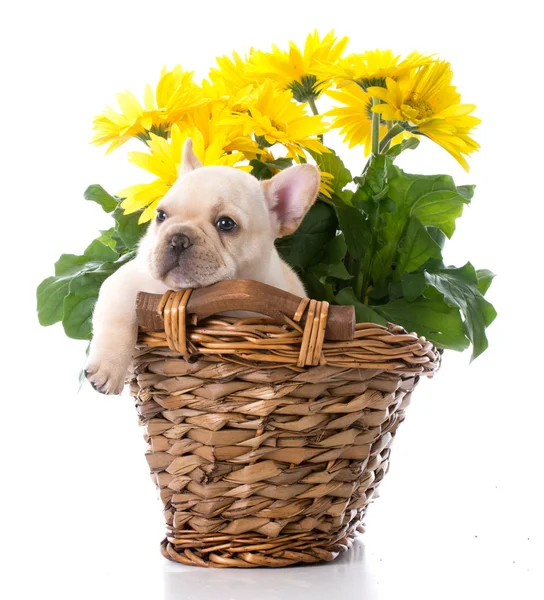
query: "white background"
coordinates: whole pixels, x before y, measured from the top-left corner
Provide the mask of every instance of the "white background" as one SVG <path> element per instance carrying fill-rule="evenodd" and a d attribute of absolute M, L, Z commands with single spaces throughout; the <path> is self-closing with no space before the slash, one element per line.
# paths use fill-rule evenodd
<path fill-rule="evenodd" d="M 123 2 L 18 2 L 3 10 L 1 45 L 1 154 L 2 263 L 1 494 L 2 593 L 3 598 L 131 598 L 164 599 L 329 598 L 544 598 L 542 401 L 542 296 L 538 294 L 542 278 L 542 36 L 534 2 L 331 2 Z M 113 192 L 147 178 L 126 162 L 126 146 L 106 158 L 103 149 L 89 145 L 92 117 L 115 100 L 115 93 L 126 88 L 141 97 L 145 82 L 156 83 L 162 64 L 196 70 L 199 81 L 218 54 L 303 40 L 313 27 L 351 37 L 350 51 L 392 47 L 396 52 L 432 51 L 451 61 L 463 101 L 476 103 L 483 122 L 476 135 L 483 149 L 471 159 L 468 176 L 444 151 L 425 143 L 398 161 L 405 170 L 452 173 L 458 183 L 477 183 L 477 193 L 447 248 L 446 262 L 460 266 L 467 262 L 493 270 L 498 276 L 488 295 L 500 314 L 489 331 L 490 349 L 469 367 L 469 354 L 445 353 L 443 369 L 434 380 L 422 382 L 395 443 L 391 470 L 368 517 L 368 530 L 352 551 L 333 564 L 284 570 L 213 571 L 184 567 L 165 561 L 157 550 L 162 534 L 162 514 L 143 456 L 144 444 L 130 397 L 102 397 L 85 386 L 78 394 L 77 375 L 83 361 L 85 343 L 66 339 L 60 327 L 40 328 L 35 315 L 35 289 L 62 252 L 79 253 L 109 221 L 96 206 L 81 199 L 89 183 L 100 183 Z M 339 149 L 353 171 L 361 167 L 361 153 Z"/>

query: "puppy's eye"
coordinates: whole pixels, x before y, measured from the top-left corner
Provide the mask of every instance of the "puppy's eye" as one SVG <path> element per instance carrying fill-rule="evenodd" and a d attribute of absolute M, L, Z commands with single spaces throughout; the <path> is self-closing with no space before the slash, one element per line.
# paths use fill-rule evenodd
<path fill-rule="evenodd" d="M 229 217 L 220 217 L 216 222 L 217 229 L 223 232 L 232 232 L 237 226 L 235 221 Z"/>
<path fill-rule="evenodd" d="M 158 209 L 156 218 L 157 222 L 162 222 L 166 220 L 167 216 L 167 215 L 163 210 L 159 210 Z"/>

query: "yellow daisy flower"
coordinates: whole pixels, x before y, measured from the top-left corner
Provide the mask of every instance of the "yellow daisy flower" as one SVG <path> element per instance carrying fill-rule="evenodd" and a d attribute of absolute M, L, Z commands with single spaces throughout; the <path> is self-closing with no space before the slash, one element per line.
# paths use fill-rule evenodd
<path fill-rule="evenodd" d="M 288 156 L 299 162 L 306 157 L 304 149 L 312 150 L 320 154 L 329 151 L 317 137 L 327 131 L 327 125 L 321 116 L 312 116 L 308 115 L 304 106 L 294 102 L 290 92 L 276 89 L 270 81 L 261 85 L 256 99 L 249 107 L 249 112 L 240 114 L 233 117 L 233 121 L 244 124 L 244 135 L 255 135 L 262 146 L 280 144 L 286 148 Z"/>
<path fill-rule="evenodd" d="M 134 185 L 119 191 L 118 196 L 124 198 L 121 205 L 126 215 L 145 208 L 139 219 L 139 223 L 145 223 L 153 218 L 157 206 L 160 200 L 177 180 L 182 157 L 183 145 L 187 138 L 191 136 L 193 143 L 193 150 L 203 165 L 219 165 L 236 166 L 244 158 L 242 154 L 238 152 L 226 154 L 224 150 L 225 138 L 217 136 L 208 144 L 200 131 L 193 127 L 182 130 L 175 124 L 171 129 L 169 140 L 152 133 L 149 134 L 148 148 L 149 152 L 129 152 L 129 161 L 156 176 L 156 179 L 148 183 Z M 238 166 L 245 170 L 250 170 L 250 166 Z"/>
<path fill-rule="evenodd" d="M 249 84 L 242 88 L 232 88 L 223 78 L 218 78 L 212 83 L 206 80 L 202 81 L 202 86 L 203 94 L 209 98 L 215 108 L 228 109 L 233 112 L 247 112 L 249 106 L 254 100 L 258 92 L 258 88 L 257 84 Z"/>
<path fill-rule="evenodd" d="M 134 137 L 147 141 L 152 133 L 166 137 L 171 126 L 186 113 L 196 107 L 208 101 L 198 86 L 192 81 L 193 73 L 183 71 L 179 65 L 170 71 L 163 70 L 154 95 L 149 83 L 145 88 L 143 106 L 131 92 L 127 91 L 116 95 L 121 112 L 117 112 L 109 107 L 94 119 L 93 126 L 95 133 L 92 142 L 97 145 L 109 144 L 108 153 Z"/>
<path fill-rule="evenodd" d="M 206 148 L 219 137 L 222 141 L 224 152 L 242 152 L 247 159 L 255 158 L 260 151 L 258 144 L 248 135 L 244 135 L 244 125 L 232 120 L 232 110 L 224 108 L 213 102 L 203 106 L 199 107 L 187 115 L 184 121 L 178 124 L 181 131 L 196 129 L 202 134 Z"/>
<path fill-rule="evenodd" d="M 208 99 L 202 94 L 202 90 L 192 81 L 193 72 L 184 72 L 179 64 L 171 71 L 167 72 L 164 68 L 156 90 L 156 103 L 165 124 L 172 124 L 176 122 L 191 110 L 208 102 Z"/>
<path fill-rule="evenodd" d="M 202 82 L 203 93 L 210 98 L 214 111 L 219 111 L 235 113 L 247 112 L 251 103 L 255 101 L 258 90 L 259 82 L 255 74 L 248 71 L 248 58 L 243 59 L 234 51 L 232 57 L 224 56 L 216 58 L 218 68 L 211 68 L 209 74 L 209 79 Z M 249 56 L 251 57 L 254 52 L 251 48 Z"/>
<path fill-rule="evenodd" d="M 216 57 L 218 68 L 211 68 L 209 72 L 209 79 L 214 84 L 220 80 L 226 84 L 232 91 L 242 89 L 249 85 L 256 85 L 257 81 L 255 75 L 250 69 L 249 64 L 254 53 L 254 49 L 250 49 L 249 56 L 243 60 L 238 53 L 232 52 L 232 58 L 226 56 Z"/>
<path fill-rule="evenodd" d="M 468 171 L 469 167 L 464 155 L 468 155 L 480 146 L 470 137 L 471 129 L 480 123 L 480 119 L 469 114 L 477 108 L 472 104 L 460 104 L 461 96 L 451 84 L 453 75 L 449 62 L 441 61 L 422 67 L 413 73 L 407 80 L 397 82 L 390 78 L 386 78 L 386 89 L 379 87 L 368 87 L 368 93 L 384 102 L 374 106 L 371 110 L 378 113 L 386 120 L 404 122 L 416 128 L 418 132 L 430 138 L 446 150 Z"/>
<path fill-rule="evenodd" d="M 312 102 L 325 89 L 331 85 L 326 68 L 339 60 L 348 42 L 348 38 L 344 37 L 340 39 L 336 38 L 333 29 L 321 39 L 315 29 L 314 32 L 308 35 L 302 52 L 293 42 L 289 42 L 289 52 L 283 52 L 274 44 L 270 53 L 260 52 L 253 53 L 248 67 L 261 78 L 265 77 L 276 81 L 282 88 L 291 90 L 294 98 L 300 102 Z M 315 68 L 319 68 L 319 73 Z"/>
<path fill-rule="evenodd" d="M 328 90 L 327 94 L 342 105 L 331 109 L 326 115 L 332 117 L 331 127 L 339 130 L 344 137 L 344 141 L 350 148 L 356 145 L 363 144 L 365 151 L 365 155 L 369 155 L 371 148 L 372 116 L 372 98 L 359 86 L 353 82 L 337 91 Z M 380 138 L 384 136 L 388 129 L 382 120 L 380 126 Z M 393 139 L 392 144 L 398 143 L 404 137 L 400 135 Z"/>
<path fill-rule="evenodd" d="M 352 54 L 340 60 L 335 64 L 326 68 L 326 72 L 333 76 L 340 88 L 354 81 L 364 90 L 371 86 L 380 86 L 385 87 L 385 81 L 387 77 L 396 79 L 406 76 L 414 69 L 430 63 L 434 60 L 432 56 L 413 52 L 403 58 L 399 55 L 395 55 L 390 49 L 386 50 L 375 49 L 367 51 L 361 54 Z"/>

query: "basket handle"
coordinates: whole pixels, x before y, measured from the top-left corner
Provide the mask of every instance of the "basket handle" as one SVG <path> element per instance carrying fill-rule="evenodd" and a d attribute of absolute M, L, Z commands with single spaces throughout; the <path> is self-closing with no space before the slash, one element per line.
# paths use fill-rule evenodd
<path fill-rule="evenodd" d="M 187 303 L 186 311 L 188 315 L 195 315 L 199 320 L 218 313 L 239 310 L 250 311 L 265 315 L 279 321 L 283 321 L 283 315 L 292 318 L 300 307 L 302 299 L 293 294 L 259 282 L 247 280 L 221 281 L 209 287 L 194 289 Z M 355 312 L 353 306 L 329 306 L 324 339 L 333 340 L 353 340 L 355 327 Z M 138 325 L 149 330 L 164 330 L 163 315 L 158 311 L 162 295 L 140 292 L 137 297 L 136 306 Z M 304 325 L 305 315 L 300 322 Z"/>

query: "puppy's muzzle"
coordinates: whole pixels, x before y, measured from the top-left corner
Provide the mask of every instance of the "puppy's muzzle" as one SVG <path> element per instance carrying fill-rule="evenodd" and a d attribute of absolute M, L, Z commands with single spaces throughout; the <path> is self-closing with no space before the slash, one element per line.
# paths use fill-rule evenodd
<path fill-rule="evenodd" d="M 169 242 L 169 246 L 172 251 L 179 256 L 179 255 L 193 244 L 190 239 L 185 233 L 176 233 L 170 238 Z"/>

